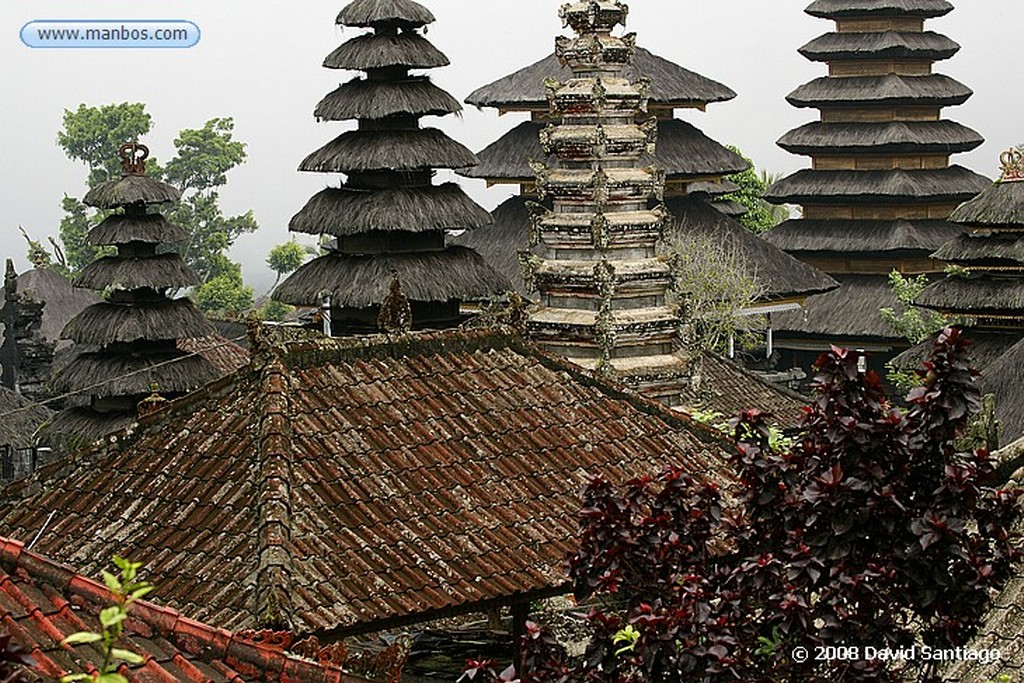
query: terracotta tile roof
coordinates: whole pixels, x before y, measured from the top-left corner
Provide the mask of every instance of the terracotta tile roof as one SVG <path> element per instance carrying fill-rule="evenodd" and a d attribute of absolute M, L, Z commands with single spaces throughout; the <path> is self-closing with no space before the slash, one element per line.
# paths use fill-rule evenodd
<path fill-rule="evenodd" d="M 772 413 L 781 427 L 795 426 L 803 413 L 803 407 L 809 405 L 809 399 L 784 387 L 773 384 L 720 355 L 709 352 L 700 357 L 700 386 L 684 399 L 686 406 L 721 413 L 729 419 L 750 408 Z"/>
<path fill-rule="evenodd" d="M 53 510 L 57 513 L 39 541 L 39 550 L 95 576 L 111 551 L 144 563 L 162 598 L 176 608 L 228 628 L 282 627 L 299 632 L 349 633 L 372 630 L 407 617 L 424 618 L 563 587 L 562 560 L 574 544 L 579 491 L 587 476 L 599 473 L 621 480 L 657 471 L 671 462 L 704 476 L 729 483 L 724 447 L 717 434 L 623 388 L 602 381 L 507 334 L 451 332 L 408 336 L 399 341 L 331 340 L 263 346 L 252 365 L 141 421 L 137 426 L 7 489 L 0 503 L 0 526 L 18 538 L 33 538 Z"/>
<path fill-rule="evenodd" d="M 235 683 L 266 681 L 358 683 L 367 680 L 344 673 L 339 667 L 301 659 L 268 642 L 259 642 L 261 634 L 234 633 L 186 618 L 174 610 L 143 601 L 133 604 L 123 637 L 118 646 L 139 654 L 146 660 L 141 665 L 122 666 L 119 672 L 133 682 L 163 681 Z M 60 642 L 70 634 L 85 630 L 99 632 L 99 611 L 113 601 L 104 585 L 25 549 L 21 543 L 0 537 L 0 630 L 10 632 L 16 642 L 29 651 L 37 664 L 28 676 L 33 680 L 56 680 L 64 674 L 94 672 L 102 661 L 102 652 L 93 645 L 65 646 Z"/>

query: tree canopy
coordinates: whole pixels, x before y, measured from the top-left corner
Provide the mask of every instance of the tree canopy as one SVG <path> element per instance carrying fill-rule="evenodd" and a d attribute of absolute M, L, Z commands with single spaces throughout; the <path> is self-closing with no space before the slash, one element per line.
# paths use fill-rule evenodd
<path fill-rule="evenodd" d="M 755 167 L 754 162 L 734 146 L 728 145 L 729 149 L 744 158 L 750 166 L 745 170 L 727 177 L 727 179 L 740 187 L 737 191 L 723 198 L 735 201 L 747 209 L 747 213 L 737 220 L 755 234 L 762 234 L 790 217 L 787 207 L 770 204 L 763 197 L 768 188 L 774 183 L 777 177 L 764 170 L 758 171 Z"/>
<path fill-rule="evenodd" d="M 226 255 L 239 236 L 257 231 L 258 225 L 252 212 L 226 217 L 220 207 L 218 189 L 226 185 L 228 173 L 246 161 L 245 144 L 233 138 L 234 123 L 232 118 L 212 118 L 198 129 L 182 129 L 173 142 L 176 153 L 163 167 L 151 158 L 147 166 L 147 174 L 176 186 L 183 194 L 182 201 L 167 214 L 169 220 L 187 229 L 191 238 L 184 244 L 172 245 L 198 274 L 203 283 L 194 294 L 201 307 L 210 312 L 223 310 L 240 311 L 252 306 L 252 290 L 243 285 L 240 266 Z M 92 107 L 82 104 L 76 111 L 66 110 L 57 142 L 70 159 L 85 163 L 89 170 L 87 185 L 91 188 L 120 174 L 119 148 L 123 143 L 139 140 L 150 132 L 153 122 L 142 103 L 126 103 Z M 85 244 L 85 236 L 106 214 L 88 209 L 78 198 L 65 196 L 61 203 L 65 213 L 59 228 L 68 266 L 72 272 L 79 270 L 103 253 Z M 215 302 L 218 307 L 228 301 L 232 304 L 225 309 L 211 307 Z M 216 291 L 202 293 L 207 286 Z"/>

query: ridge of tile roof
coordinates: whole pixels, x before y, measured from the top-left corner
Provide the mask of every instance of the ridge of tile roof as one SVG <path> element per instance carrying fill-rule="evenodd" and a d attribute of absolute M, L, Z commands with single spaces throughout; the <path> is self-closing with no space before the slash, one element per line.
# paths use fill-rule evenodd
<path fill-rule="evenodd" d="M 34 537 L 52 510 L 59 511 L 39 541 L 39 550 L 97 576 L 101 567 L 96 558 L 115 552 L 144 563 L 163 601 L 198 618 L 229 628 L 283 628 L 337 637 L 564 591 L 563 558 L 574 544 L 579 491 L 589 475 L 600 473 L 619 481 L 654 473 L 671 462 L 727 487 L 734 481 L 728 462 L 729 441 L 718 432 L 543 351 L 505 331 L 420 333 L 397 338 L 279 340 L 270 335 L 252 345 L 253 363 L 86 449 L 46 468 L 0 492 L 0 524 L 18 538 Z"/>
<path fill-rule="evenodd" d="M 279 644 L 261 641 L 260 634 L 236 633 L 185 617 L 177 611 L 142 599 L 131 606 L 124 635 L 118 646 L 141 655 L 145 661 L 137 665 L 122 664 L 118 671 L 132 682 L 162 680 L 231 683 L 266 681 L 317 683 L 358 683 L 367 680 L 344 672 L 341 667 L 325 662 L 316 662 L 287 653 Z M 102 651 L 93 645 L 62 646 L 61 640 L 78 631 L 100 631 L 98 611 L 114 602 L 110 591 L 100 582 L 75 573 L 73 569 L 26 549 L 21 542 L 0 537 L 0 622 L 37 663 L 28 674 L 52 681 L 66 674 L 95 671 L 102 660 Z"/>

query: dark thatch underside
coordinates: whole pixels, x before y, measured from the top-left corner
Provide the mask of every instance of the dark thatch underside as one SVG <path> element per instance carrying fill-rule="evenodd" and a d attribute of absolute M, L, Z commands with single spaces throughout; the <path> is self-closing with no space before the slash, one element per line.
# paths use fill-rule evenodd
<path fill-rule="evenodd" d="M 461 144 L 456 142 L 439 130 L 429 128 L 420 130 L 390 131 L 352 131 L 345 133 L 304 159 L 299 167 L 300 171 L 348 173 L 352 172 L 388 170 L 395 171 L 413 171 L 440 168 L 452 169 L 469 167 L 478 164 L 477 157 Z"/>
<path fill-rule="evenodd" d="M 178 189 L 168 184 L 145 176 L 128 175 L 106 182 L 90 190 L 82 200 L 86 205 L 106 210 L 110 210 L 135 204 L 153 205 L 158 204 L 172 204 L 180 201 L 181 193 Z"/>
<path fill-rule="evenodd" d="M 125 258 L 118 256 L 111 256 L 98 259 L 87 265 L 75 278 L 73 284 L 77 287 L 100 291 L 108 288 L 119 290 L 131 290 L 149 287 L 156 290 L 174 289 L 197 286 L 202 283 L 194 270 L 185 263 L 180 255 L 172 252 L 145 258 Z"/>
<path fill-rule="evenodd" d="M 654 165 L 665 171 L 668 179 L 725 175 L 745 170 L 748 165 L 741 157 L 708 137 L 692 125 L 677 119 L 659 120 L 657 145 L 654 155 L 644 155 L 638 163 L 640 167 Z M 480 165 L 458 172 L 465 177 L 526 182 L 533 182 L 536 176 L 529 165 L 529 161 L 541 161 L 545 159 L 538 136 L 545 126 L 541 123 L 528 121 L 520 124 L 479 153 Z"/>
<path fill-rule="evenodd" d="M 86 407 L 76 407 L 59 412 L 46 424 L 40 430 L 40 441 L 63 453 L 70 453 L 86 446 L 108 435 L 123 430 L 136 421 L 137 417 L 134 413 L 108 413 L 95 411 Z"/>
<path fill-rule="evenodd" d="M 356 0 L 341 10 L 335 23 L 346 26 L 361 27 L 371 27 L 383 24 L 392 24 L 408 27 L 418 27 L 435 22 L 435 17 L 427 8 L 411 0 Z"/>
<path fill-rule="evenodd" d="M 906 76 L 891 74 L 883 76 L 820 77 L 796 89 L 786 98 L 793 106 L 817 108 L 830 105 L 857 105 L 868 104 L 954 106 L 966 102 L 974 92 L 967 86 L 947 76 L 939 74 L 916 76 Z"/>
<path fill-rule="evenodd" d="M 341 45 L 325 59 L 323 66 L 327 68 L 351 70 L 364 70 L 394 67 L 402 67 L 414 69 L 431 69 L 450 65 L 448 58 L 425 38 L 415 33 L 402 33 L 397 35 L 367 34 L 352 39 Z"/>
<path fill-rule="evenodd" d="M 427 76 L 396 81 L 365 80 L 358 77 L 344 84 L 324 98 L 315 109 L 314 114 L 318 120 L 339 121 L 362 119 L 380 119 L 399 114 L 409 114 L 417 116 L 435 115 L 440 116 L 460 112 L 462 108 L 461 104 L 445 91 L 431 83 Z"/>
<path fill-rule="evenodd" d="M 83 394 L 104 398 L 115 396 L 140 396 L 150 394 L 155 386 L 160 393 L 184 394 L 194 390 L 218 378 L 220 374 L 215 367 L 202 357 L 175 350 L 166 352 L 129 356 L 118 354 L 84 353 L 73 359 L 53 381 L 55 389 L 60 392 L 79 391 Z"/>
<path fill-rule="evenodd" d="M 821 171 L 805 169 L 776 182 L 763 196 L 774 203 L 816 204 L 833 204 L 837 201 L 852 203 L 875 203 L 890 200 L 902 203 L 964 201 L 972 198 L 991 184 L 990 180 L 963 167 L 956 165 L 944 169 L 926 170 L 858 171 Z"/>
<path fill-rule="evenodd" d="M 984 231 L 977 233 L 962 233 L 955 238 L 943 244 L 932 256 L 938 260 L 966 265 L 972 263 L 982 264 L 987 263 L 1004 265 L 1017 264 L 1024 265 L 1024 232 L 994 232 Z"/>
<path fill-rule="evenodd" d="M 513 285 L 514 289 L 522 295 L 528 295 L 522 276 L 517 255 L 520 250 L 530 250 L 530 213 L 526 206 L 527 198 L 518 195 L 510 198 L 498 206 L 492 213 L 493 221 L 491 225 L 452 238 L 451 242 L 468 247 L 479 253 L 487 263 L 504 275 Z M 534 249 L 539 252 L 539 247 Z"/>
<path fill-rule="evenodd" d="M 949 219 L 966 225 L 977 226 L 1006 227 L 1024 227 L 1024 180 L 1014 182 L 998 182 L 987 188 L 976 197 L 957 208 Z"/>
<path fill-rule="evenodd" d="M 53 412 L 45 407 L 34 403 L 5 387 L 0 386 L 0 430 L 0 446 L 10 446 L 16 448 L 27 448 L 33 444 L 33 437 L 37 429 L 44 423 L 52 418 Z"/>
<path fill-rule="evenodd" d="M 188 240 L 189 232 L 183 227 L 173 224 L 160 214 L 148 214 L 141 216 L 117 214 L 108 217 L 90 231 L 85 239 L 88 246 L 105 246 L 135 242 L 154 244 L 171 244 Z"/>
<path fill-rule="evenodd" d="M 29 297 L 36 302 L 45 302 L 40 331 L 44 339 L 53 342 L 60 339 L 62 331 L 69 321 L 87 307 L 101 301 L 100 297 L 92 291 L 75 288 L 67 278 L 49 267 L 27 271 L 17 276 L 16 282 L 18 294 Z M 5 291 L 0 285 L 0 294 Z"/>
<path fill-rule="evenodd" d="M 273 292 L 273 299 L 296 306 L 318 306 L 325 295 L 330 295 L 334 307 L 365 308 L 379 305 L 389 293 L 393 277 L 398 275 L 404 295 L 413 301 L 429 303 L 482 300 L 508 291 L 512 285 L 507 279 L 487 264 L 481 256 L 470 249 L 454 246 L 443 251 L 405 254 L 353 255 L 329 254 L 305 263 Z"/>
<path fill-rule="evenodd" d="M 953 5 L 945 0 L 816 0 L 804 11 L 812 16 L 829 19 L 846 17 L 867 16 L 910 16 L 928 18 L 944 16 L 953 10 Z"/>
<path fill-rule="evenodd" d="M 765 300 L 777 300 L 826 292 L 838 287 L 838 283 L 821 271 L 796 259 L 768 243 L 698 197 L 669 197 L 665 203 L 674 218 L 674 223 L 667 231 L 666 238 L 671 239 L 672 232 L 677 230 L 681 237 L 705 237 L 724 247 L 735 251 L 751 270 L 750 274 L 765 290 Z"/>
<path fill-rule="evenodd" d="M 371 231 L 400 231 L 417 232 L 474 229 L 489 225 L 492 221 L 490 214 L 476 203 L 454 182 L 438 186 L 399 188 L 374 191 L 328 188 L 314 195 L 300 212 L 293 217 L 289 225 L 289 231 L 311 234 L 327 234 L 338 237 L 354 235 Z"/>
<path fill-rule="evenodd" d="M 971 151 L 985 142 L 981 135 L 969 128 L 953 121 L 934 121 L 928 122 L 830 123 L 814 121 L 791 131 L 778 140 L 778 145 L 784 149 L 795 154 L 813 155 L 824 152 L 868 154 L 911 153 L 933 153 L 950 154 Z"/>
<path fill-rule="evenodd" d="M 215 334 L 215 330 L 203 314 L 186 297 L 176 300 L 158 304 L 123 305 L 110 303 L 95 304 L 84 310 L 70 322 L 64 330 L 63 337 L 80 344 L 101 345 L 121 342 L 169 340 L 181 338 L 206 337 Z"/>
<path fill-rule="evenodd" d="M 842 285 L 836 290 L 809 298 L 803 309 L 776 313 L 772 315 L 773 327 L 781 338 L 789 334 L 813 335 L 817 337 L 834 338 L 843 337 L 870 338 L 887 342 L 899 341 L 898 337 L 878 312 L 886 306 L 902 311 L 885 275 L 846 275 L 834 277 Z"/>
<path fill-rule="evenodd" d="M 930 253 L 960 233 L 962 227 L 947 221 L 933 220 L 827 220 L 793 219 L 785 222 L 765 233 L 766 241 L 787 252 L 819 253 L 823 252 L 843 254 L 854 253 L 878 253 L 916 251 Z"/>
<path fill-rule="evenodd" d="M 654 106 L 702 106 L 708 103 L 726 101 L 734 98 L 737 94 L 726 86 L 683 68 L 642 48 L 637 48 L 631 65 L 626 65 L 622 76 L 632 81 L 645 77 L 652 79 L 650 101 Z M 572 77 L 571 69 L 561 64 L 555 55 L 551 55 L 514 73 L 476 90 L 466 98 L 466 102 L 478 107 L 493 107 L 505 109 L 549 109 L 544 83 L 549 79 L 567 80 Z"/>
<path fill-rule="evenodd" d="M 1018 440 L 1024 433 L 1024 384 L 1021 380 L 1021 369 L 1024 365 L 1024 340 L 1017 343 L 986 369 L 979 381 L 979 387 L 983 394 L 993 394 L 996 398 L 996 417 L 1002 423 L 1001 443 L 1006 444 Z"/>
<path fill-rule="evenodd" d="M 822 61 L 858 59 L 909 59 L 933 61 L 948 59 L 956 54 L 961 48 L 956 42 L 943 35 L 930 31 L 920 33 L 908 32 L 885 31 L 876 33 L 829 33 L 815 39 L 799 49 L 800 54 L 812 61 Z"/>
<path fill-rule="evenodd" d="M 932 284 L 916 298 L 915 305 L 942 311 L 950 311 L 968 315 L 1011 314 L 1024 316 L 1024 277 L 1016 276 L 995 276 L 983 273 L 976 273 L 969 276 L 949 276 Z"/>
<path fill-rule="evenodd" d="M 982 372 L 987 371 L 988 367 L 1003 355 L 1024 336 L 1019 332 L 998 332 L 990 330 L 971 328 L 963 328 L 964 335 L 973 342 L 970 348 L 970 363 L 972 367 Z M 897 367 L 903 369 L 921 368 L 928 357 L 938 336 L 934 335 L 928 339 L 906 350 L 894 358 L 892 362 Z"/>

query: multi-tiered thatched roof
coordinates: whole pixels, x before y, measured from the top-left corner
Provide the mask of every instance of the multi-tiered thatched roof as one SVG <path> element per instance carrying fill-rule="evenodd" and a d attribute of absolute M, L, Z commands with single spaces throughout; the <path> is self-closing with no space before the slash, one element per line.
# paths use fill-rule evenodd
<path fill-rule="evenodd" d="M 161 206 L 177 202 L 181 196 L 176 188 L 145 175 L 147 148 L 134 143 L 121 148 L 123 176 L 98 186 L 85 195 L 85 204 L 114 212 L 86 236 L 90 245 L 117 247 L 116 255 L 103 257 L 86 266 L 73 281 L 76 287 L 108 292 L 108 298 L 83 310 L 66 325 L 62 336 L 84 347 L 97 349 L 79 354 L 53 381 L 58 393 L 76 393 L 68 402 L 72 407 L 59 414 L 45 430 L 49 439 L 69 443 L 88 442 L 135 420 L 137 403 L 155 390 L 166 396 L 182 395 L 216 378 L 220 373 L 204 358 L 177 349 L 177 340 L 211 336 L 215 329 L 187 298 L 171 299 L 172 292 L 199 284 L 199 279 L 176 252 L 157 254 L 160 245 L 183 240 L 186 232 L 154 212 Z"/>
<path fill-rule="evenodd" d="M 924 29 L 925 19 L 946 15 L 954 7 L 943 0 L 816 0 L 806 10 L 808 14 L 836 22 L 836 30 L 812 41 L 799 50 L 806 58 L 829 65 L 829 74 L 798 88 L 787 98 L 795 107 L 819 109 L 821 119 L 788 132 L 778 142 L 786 150 L 813 158 L 812 167 L 782 179 L 769 190 L 769 200 L 803 205 L 803 217 L 782 224 L 766 235 L 773 244 L 856 287 L 809 300 L 807 313 L 794 312 L 776 317 L 780 345 L 823 350 L 834 340 L 885 352 L 902 343 L 880 320 L 877 309 L 896 303 L 883 284 L 893 268 L 909 274 L 938 272 L 942 266 L 930 254 L 961 230 L 947 220 L 950 211 L 988 186 L 988 180 L 965 168 L 949 164 L 951 155 L 975 149 L 983 138 L 965 126 L 940 118 L 943 107 L 961 104 L 972 95 L 970 88 L 944 75 L 933 73 L 932 62 L 951 58 L 960 47 L 949 38 Z M 847 294 L 862 300 L 874 291 L 882 298 L 851 309 L 840 303 Z M 839 331 L 864 330 L 866 335 L 848 337 Z"/>
<path fill-rule="evenodd" d="M 358 129 L 344 133 L 307 157 L 299 167 L 303 171 L 346 174 L 347 180 L 341 187 L 329 188 L 315 195 L 290 223 L 289 230 L 332 237 L 326 254 L 302 267 L 275 290 L 275 299 L 298 306 L 321 306 L 328 299 L 335 334 L 376 330 L 381 305 L 396 278 L 411 307 L 413 325 L 417 327 L 446 327 L 460 322 L 460 302 L 484 299 L 509 289 L 511 284 L 470 248 L 446 246 L 445 232 L 474 229 L 491 223 L 490 216 L 452 183 L 434 186 L 431 179 L 435 169 L 455 169 L 476 165 L 477 157 L 439 130 L 419 125 L 423 116 L 443 116 L 459 112 L 462 105 L 424 76 L 410 75 L 409 69 L 429 69 L 449 64 L 447 58 L 417 32 L 435 19 L 428 9 L 410 0 L 357 0 L 342 10 L 337 19 L 341 26 L 373 29 L 344 43 L 325 59 L 325 68 L 365 71 L 326 96 L 315 108 L 315 117 L 327 121 L 359 121 Z"/>

